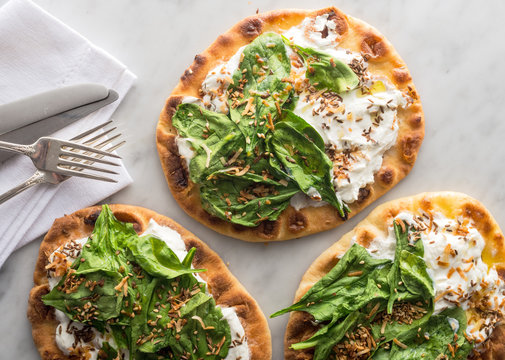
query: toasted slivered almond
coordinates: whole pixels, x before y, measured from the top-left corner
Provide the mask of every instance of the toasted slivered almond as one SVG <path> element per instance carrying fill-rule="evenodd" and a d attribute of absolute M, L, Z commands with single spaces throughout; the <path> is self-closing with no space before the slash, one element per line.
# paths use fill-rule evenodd
<path fill-rule="evenodd" d="M 215 353 L 216 355 L 219 354 L 220 351 L 226 339 L 226 338 L 227 337 L 223 336 L 222 340 L 219 342 L 215 350 Z"/>
<path fill-rule="evenodd" d="M 369 319 L 376 313 L 379 308 L 380 304 L 379 301 L 372 309 L 370 313 L 368 314 L 366 318 Z"/>
<path fill-rule="evenodd" d="M 463 280 L 468 281 L 468 279 L 463 271 L 460 267 L 457 267 L 456 270 Z"/>
<path fill-rule="evenodd" d="M 248 165 L 245 166 L 247 167 L 245 167 L 240 171 L 235 174 L 237 176 L 241 176 L 245 174 L 249 171 L 250 167 L 249 163 Z"/>
<path fill-rule="evenodd" d="M 275 127 L 273 123 L 273 119 L 271 113 L 268 113 L 268 122 L 266 126 L 268 128 L 272 131 L 276 130 L 275 129 Z"/>
<path fill-rule="evenodd" d="M 445 291 L 441 293 L 435 298 L 434 302 L 436 302 L 443 298 L 446 295 L 453 292 L 451 291 L 453 290 L 448 290 L 446 291 Z"/>
<path fill-rule="evenodd" d="M 122 279 L 118 285 L 113 288 L 117 291 L 121 291 L 123 289 L 124 291 L 124 287 L 126 283 L 129 278 L 129 275 L 128 275 Z"/>
<path fill-rule="evenodd" d="M 363 273 L 363 271 L 359 270 L 361 271 L 356 271 L 348 273 L 347 275 L 350 277 L 357 276 L 361 276 Z"/>
<path fill-rule="evenodd" d="M 233 164 L 238 158 L 243 151 L 243 148 L 239 148 L 230 159 L 226 164 L 226 166 Z"/>
<path fill-rule="evenodd" d="M 402 232 L 405 232 L 406 230 L 405 225 L 403 221 L 399 219 L 396 219 L 395 221 L 397 225 L 398 225 L 402 228 Z"/>
<path fill-rule="evenodd" d="M 281 109 L 279 104 L 276 100 L 275 104 L 278 114 L 281 115 Z"/>
<path fill-rule="evenodd" d="M 384 320 L 382 324 L 380 332 L 382 333 L 380 334 L 384 334 L 385 332 L 385 331 L 387 324 L 387 320 Z"/>
<path fill-rule="evenodd" d="M 394 338 L 393 341 L 395 344 L 403 349 L 407 349 L 408 347 L 408 346 L 399 341 L 397 338 Z"/>
<path fill-rule="evenodd" d="M 207 156 L 206 163 L 206 167 L 207 169 L 210 165 L 210 156 L 212 152 L 212 151 L 208 146 L 203 143 L 201 145 L 202 147 L 205 151 Z"/>
<path fill-rule="evenodd" d="M 216 329 L 212 326 L 205 326 L 204 322 L 203 322 L 202 318 L 196 315 L 192 316 L 192 319 L 197 320 L 201 325 L 204 330 L 207 330 Z"/>
<path fill-rule="evenodd" d="M 247 100 L 247 103 L 242 113 L 240 114 L 243 116 L 247 114 L 251 108 L 253 103 L 254 99 L 255 98 L 251 97 Z"/>

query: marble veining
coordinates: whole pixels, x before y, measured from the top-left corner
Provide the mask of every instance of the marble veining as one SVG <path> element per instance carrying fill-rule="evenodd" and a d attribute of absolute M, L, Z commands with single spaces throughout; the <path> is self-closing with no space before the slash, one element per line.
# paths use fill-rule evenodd
<path fill-rule="evenodd" d="M 177 1 L 157 0 L 141 1 L 127 0 L 34 0 L 40 5 L 127 65 L 138 77 L 138 81 L 113 116 L 127 138 L 128 144 L 120 152 L 134 180 L 133 185 L 105 201 L 141 205 L 169 216 L 193 232 L 219 253 L 235 275 L 258 301 L 266 315 L 290 304 L 302 275 L 313 260 L 325 249 L 367 215 L 373 207 L 386 201 L 424 191 L 451 190 L 464 192 L 482 201 L 500 224 L 505 224 L 505 193 L 502 180 L 505 176 L 504 115 L 503 109 L 505 69 L 502 65 L 505 54 L 505 29 L 502 25 L 505 1 L 443 1 L 359 0 L 323 1 L 279 0 L 227 1 L 181 0 Z M 282 243 L 250 244 L 222 236 L 204 227 L 181 211 L 170 194 L 160 167 L 154 141 L 157 118 L 166 98 L 193 57 L 237 21 L 256 12 L 282 8 L 319 8 L 330 5 L 338 6 L 347 13 L 367 21 L 387 36 L 408 65 L 422 99 L 426 118 L 426 136 L 417 162 L 411 174 L 389 193 L 340 228 L 306 238 Z M 0 271 L 0 306 L 3 310 L 0 343 L 3 359 L 38 359 L 26 314 L 26 300 L 32 284 L 32 273 L 40 241 L 36 241 L 14 253 Z M 283 338 L 287 316 L 269 320 L 273 342 L 273 360 L 282 359 Z"/>

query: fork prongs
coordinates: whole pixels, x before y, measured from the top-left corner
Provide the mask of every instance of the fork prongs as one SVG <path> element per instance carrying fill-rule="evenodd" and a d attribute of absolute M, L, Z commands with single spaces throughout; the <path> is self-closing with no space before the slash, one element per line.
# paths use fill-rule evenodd
<path fill-rule="evenodd" d="M 83 172 L 79 170 L 75 170 L 63 168 L 59 168 L 58 171 L 59 174 L 69 176 L 73 176 L 87 178 L 91 179 L 104 181 L 108 182 L 117 183 L 117 180 L 112 179 L 107 177 L 90 174 Z"/>
<path fill-rule="evenodd" d="M 95 157 L 93 156 L 87 155 L 88 152 L 80 153 L 75 152 L 71 152 L 63 150 L 60 155 L 60 157 L 68 161 L 73 161 L 77 164 L 81 161 L 77 159 L 100 163 L 113 166 L 119 166 L 119 164 L 107 160 L 103 160 L 101 155 Z"/>
<path fill-rule="evenodd" d="M 71 139 L 69 140 L 72 141 L 77 141 L 82 139 L 95 132 L 96 132 L 101 129 L 112 123 L 112 120 L 109 120 L 105 122 L 101 124 L 100 124 L 95 127 L 84 132 L 78 135 Z"/>
<path fill-rule="evenodd" d="M 60 149 L 60 156 L 58 166 L 61 171 L 66 175 L 73 176 L 78 176 L 105 181 L 116 182 L 116 181 L 103 176 L 88 173 L 84 170 L 88 170 L 117 175 L 117 172 L 101 167 L 92 165 L 96 162 L 107 165 L 120 166 L 118 164 L 102 158 L 108 156 L 116 158 L 121 158 L 111 152 L 123 145 L 125 140 L 113 145 L 114 141 L 119 140 L 121 134 L 115 134 L 108 138 L 106 137 L 118 128 L 104 129 L 113 122 L 107 121 L 71 139 L 70 141 L 81 141 L 78 143 L 69 145 L 65 142 L 61 142 Z M 111 145 L 106 149 L 104 148 L 108 145 Z"/>
<path fill-rule="evenodd" d="M 91 164 L 86 164 L 83 162 L 77 162 L 65 160 L 60 159 L 58 163 L 58 167 L 68 169 L 72 168 L 72 170 L 84 170 L 84 169 L 111 174 L 117 175 L 120 174 L 116 172 L 108 169 L 90 165 Z"/>
<path fill-rule="evenodd" d="M 72 149 L 79 150 L 91 153 L 120 159 L 121 157 L 115 154 L 92 147 L 72 142 L 66 141 L 60 141 L 60 148 L 61 150 L 66 152 L 65 156 L 66 155 L 72 155 L 72 151 L 65 151 Z"/>

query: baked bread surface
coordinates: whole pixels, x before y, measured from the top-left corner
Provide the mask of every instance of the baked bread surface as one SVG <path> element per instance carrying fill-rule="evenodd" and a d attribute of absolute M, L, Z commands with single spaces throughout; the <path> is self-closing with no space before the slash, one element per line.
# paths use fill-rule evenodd
<path fill-rule="evenodd" d="M 314 17 L 328 13 L 337 24 L 336 29 L 340 35 L 339 47 L 363 54 L 368 60 L 368 68 L 371 74 L 386 78 L 401 91 L 411 97 L 412 102 L 407 108 L 398 108 L 399 129 L 396 144 L 384 154 L 382 166 L 375 175 L 374 182 L 361 189 L 358 200 L 349 205 L 351 210 L 349 217 L 356 215 L 368 205 L 392 188 L 409 173 L 415 161 L 424 136 L 424 118 L 420 100 L 406 65 L 387 39 L 374 28 L 360 20 L 347 15 L 334 7 L 314 11 L 298 10 L 278 10 L 245 18 L 219 37 L 203 52 L 195 57 L 193 64 L 185 71 L 166 103 L 159 118 L 156 133 L 156 143 L 162 167 L 171 192 L 182 209 L 193 218 L 217 232 L 246 241 L 276 241 L 297 238 L 333 228 L 343 223 L 338 211 L 330 205 L 319 207 L 309 207 L 298 210 L 290 206 L 274 221 L 262 221 L 259 226 L 250 228 L 225 221 L 206 212 L 201 205 L 199 186 L 190 180 L 186 161 L 180 156 L 176 142 L 177 131 L 172 124 L 172 117 L 184 97 L 189 96 L 200 98 L 199 90 L 208 73 L 217 65 L 228 60 L 243 46 L 248 44 L 263 32 L 282 32 L 300 24 L 307 17 Z"/>
<path fill-rule="evenodd" d="M 309 267 L 303 276 L 296 292 L 293 303 L 297 302 L 309 289 L 335 266 L 339 258 L 353 245 L 353 240 L 364 247 L 368 247 L 374 238 L 385 238 L 394 218 L 403 211 L 418 214 L 422 211 L 427 212 L 438 212 L 450 219 L 456 219 L 460 216 L 470 220 L 485 240 L 485 245 L 482 255 L 482 259 L 488 266 L 495 265 L 500 278 L 505 279 L 505 239 L 497 223 L 487 209 L 478 201 L 464 194 L 453 192 L 436 192 L 434 193 L 423 193 L 413 196 L 390 201 L 376 208 L 351 231 L 346 234 L 318 257 Z M 312 316 L 304 312 L 291 312 L 285 334 L 285 360 L 311 360 L 313 354 L 311 350 L 294 351 L 288 348 L 293 344 L 305 340 L 314 334 L 317 329 L 314 325 Z M 495 328 L 490 338 L 485 344 L 485 351 L 473 359 L 497 360 L 505 359 L 505 324 Z"/>
<path fill-rule="evenodd" d="M 250 353 L 250 360 L 271 360 L 271 340 L 269 328 L 265 317 L 256 302 L 247 291 L 231 273 L 218 255 L 194 235 L 171 219 L 144 208 L 127 205 L 109 205 L 118 220 L 133 223 L 136 233 L 142 233 L 147 227 L 151 218 L 160 225 L 169 227 L 179 233 L 188 250 L 193 247 L 197 249 L 193 261 L 193 267 L 198 268 L 204 268 L 208 271 L 199 274 L 208 284 L 208 288 L 217 304 L 226 307 L 234 307 L 244 329 Z M 59 324 L 54 315 L 54 308 L 45 305 L 42 301 L 41 297 L 49 292 L 49 288 L 46 267 L 50 255 L 58 248 L 68 242 L 89 236 L 93 230 L 95 222 L 101 211 L 100 205 L 80 210 L 74 213 L 55 220 L 54 224 L 42 241 L 34 273 L 34 286 L 30 292 L 27 314 L 32 326 L 33 339 L 42 359 L 47 360 L 55 360 L 78 359 L 77 357 L 64 355 L 57 345 L 55 340 L 56 328 Z"/>

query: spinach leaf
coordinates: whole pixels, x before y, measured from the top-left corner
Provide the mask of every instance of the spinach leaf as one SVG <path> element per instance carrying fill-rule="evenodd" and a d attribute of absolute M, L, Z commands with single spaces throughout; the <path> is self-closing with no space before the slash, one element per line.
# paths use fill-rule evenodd
<path fill-rule="evenodd" d="M 138 340 L 138 351 L 142 353 L 156 353 L 168 347 L 174 358 L 182 358 L 191 355 L 190 359 L 214 359 L 217 355 L 226 353 L 230 342 L 229 326 L 223 318 L 221 311 L 216 305 L 213 298 L 203 293 L 204 288 L 200 286 L 194 277 L 182 276 L 174 281 L 160 280 L 154 288 L 146 307 L 145 318 L 138 322 L 132 337 Z M 201 351 L 193 354 L 194 349 L 205 348 L 205 353 L 210 352 L 207 343 L 218 344 L 222 340 L 223 344 L 219 352 L 211 356 L 204 356 Z M 167 332 L 167 336 L 162 337 L 152 342 L 153 334 L 157 334 Z M 198 293 L 188 298 L 187 290 Z M 174 315 L 178 311 L 180 314 L 174 322 Z M 205 329 L 200 325 L 205 323 Z M 196 337 L 194 331 L 199 333 Z"/>
<path fill-rule="evenodd" d="M 206 180 L 209 175 L 216 171 L 224 169 L 227 165 L 225 165 L 228 160 L 233 157 L 236 151 L 240 151 L 245 148 L 245 142 L 242 135 L 230 134 L 221 141 L 216 143 L 212 146 L 204 148 L 198 152 L 196 156 L 191 159 L 189 168 L 191 180 L 196 183 L 198 183 Z"/>
<path fill-rule="evenodd" d="M 326 360 L 330 354 L 334 345 L 340 342 L 348 331 L 352 331 L 358 323 L 360 323 L 365 319 L 365 315 L 357 311 L 349 314 L 343 321 L 336 323 L 336 321 L 332 321 L 329 325 L 322 328 L 319 331 L 306 341 L 291 345 L 292 349 L 297 350 L 315 347 L 315 350 L 313 360 Z"/>
<path fill-rule="evenodd" d="M 322 279 L 315 283 L 297 303 L 271 315 L 273 317 L 292 311 L 303 311 L 310 314 L 321 324 L 319 330 L 307 340 L 291 345 L 292 349 L 298 350 L 314 347 L 314 360 L 328 359 L 335 345 L 341 342 L 347 332 L 352 332 L 359 323 L 367 329 L 378 345 L 369 353 L 371 359 L 385 360 L 416 359 L 437 360 L 442 355 L 454 355 L 455 359 L 465 360 L 473 347 L 464 336 L 467 324 L 464 310 L 457 308 L 448 309 L 437 315 L 433 315 L 434 307 L 434 290 L 432 281 L 426 270 L 426 265 L 423 259 L 424 251 L 421 241 L 414 239 L 417 235 L 413 233 L 409 236 L 410 230 L 407 223 L 395 218 L 394 225 L 396 248 L 394 263 L 389 260 L 372 258 L 362 246 L 354 244 Z M 448 321 L 461 324 L 458 329 L 453 329 Z M 425 332 L 430 335 L 427 341 L 424 336 Z M 402 314 L 411 314 L 406 320 Z M 404 345 L 398 347 L 397 342 Z"/>
<path fill-rule="evenodd" d="M 395 260 L 388 276 L 389 281 L 390 295 L 387 311 L 391 314 L 393 306 L 396 301 L 406 301 L 425 300 L 434 297 L 434 290 L 433 283 L 427 272 L 425 263 L 423 258 L 424 252 L 422 241 L 418 240 L 411 243 L 409 239 L 409 231 L 408 224 L 401 220 L 397 219 L 393 223 L 396 240 Z"/>
<path fill-rule="evenodd" d="M 274 122 L 279 116 L 283 105 L 293 95 L 293 87 L 286 79 L 290 76 L 291 63 L 281 36 L 274 33 L 264 33 L 252 41 L 243 51 L 243 58 L 238 68 L 233 75 L 233 81 L 228 88 L 229 97 L 228 101 L 231 119 L 239 126 L 246 140 L 246 149 L 249 154 L 261 140 L 268 130 L 273 128 Z"/>
<path fill-rule="evenodd" d="M 191 273 L 202 271 L 189 268 L 196 249 L 190 250 L 182 263 L 164 241 L 152 235 L 138 237 L 132 226 L 118 221 L 108 207 L 104 205 L 93 232 L 78 258 L 56 286 L 43 299 L 44 303 L 61 311 L 75 321 L 91 325 L 101 332 L 110 331 L 119 348 L 129 350 L 132 359 L 155 359 L 159 357 L 216 360 L 226 357 L 231 340 L 229 325 L 212 297 L 205 293 L 205 284 L 199 282 Z M 108 356 L 118 352 L 108 344 L 103 347 L 103 354 Z"/>
<path fill-rule="evenodd" d="M 43 297 L 44 304 L 51 306 L 67 314 L 72 320 L 91 325 L 104 328 L 100 323 L 119 316 L 123 299 L 123 292 L 119 293 L 114 289 L 123 277 L 117 272 L 98 270 L 79 275 L 74 271 L 70 270 L 50 292 Z M 83 308 L 84 305 L 94 297 L 96 298 L 91 307 Z M 96 283 L 94 287 L 90 285 Z"/>
<path fill-rule="evenodd" d="M 284 40 L 304 59 L 307 67 L 306 76 L 314 87 L 318 89 L 328 89 L 340 93 L 351 90 L 357 87 L 359 83 L 359 78 L 348 65 L 327 53 L 311 48 L 306 48 L 290 43 L 288 39 Z"/>
<path fill-rule="evenodd" d="M 313 315 L 316 321 L 330 321 L 335 318 L 339 318 L 360 309 L 373 300 L 378 301 L 382 299 L 385 301 L 389 295 L 389 290 L 386 280 L 386 276 L 391 265 L 391 261 L 387 259 L 376 259 L 370 256 L 366 249 L 355 243 L 328 273 L 311 288 L 307 292 L 297 303 L 290 306 L 271 315 L 272 318 L 291 311 L 304 311 Z"/>
<path fill-rule="evenodd" d="M 209 175 L 213 172 L 225 168 L 221 158 L 228 160 L 234 152 L 241 148 L 245 148 L 245 139 L 235 123 L 226 115 L 206 110 L 195 104 L 186 103 L 179 105 L 177 110 L 173 117 L 172 121 L 181 136 L 188 138 L 195 152 L 194 157 L 191 159 L 189 168 L 191 180 L 196 183 L 203 181 Z"/>
<path fill-rule="evenodd" d="M 464 335 L 467 325 L 467 321 L 464 309 L 458 307 L 445 310 L 438 315 L 432 316 L 421 331 L 422 337 L 413 336 L 409 341 L 403 341 L 407 346 L 406 350 L 395 345 L 392 347 L 389 358 L 392 360 L 416 360 L 421 359 L 432 360 L 441 359 L 443 355 L 451 359 L 466 360 L 468 356 L 473 348 L 472 344 L 467 341 Z M 453 321 L 459 325 L 457 331 L 452 328 L 449 321 Z M 424 337 L 425 333 L 429 336 L 428 341 Z M 450 352 L 452 347 L 454 355 Z"/>
<path fill-rule="evenodd" d="M 283 110 L 281 120 L 288 123 L 289 125 L 303 135 L 309 140 L 315 144 L 321 151 L 325 152 L 325 145 L 323 140 L 320 134 L 307 122 L 302 118 L 293 113 L 291 110 Z"/>
<path fill-rule="evenodd" d="M 207 142 L 211 145 L 220 141 L 233 131 L 238 131 L 236 124 L 232 122 L 230 118 L 224 114 L 219 113 L 207 110 L 196 104 L 190 103 L 182 103 L 177 108 L 177 110 L 172 118 L 172 123 L 176 128 L 180 136 L 191 139 L 195 148 L 203 142 Z"/>
<path fill-rule="evenodd" d="M 191 262 L 187 265 L 182 264 L 175 253 L 169 248 L 163 240 L 151 235 L 148 235 L 140 238 L 141 242 L 136 239 L 128 243 L 128 247 L 131 252 L 133 260 L 143 268 L 148 273 L 152 276 L 165 277 L 163 278 L 171 279 L 184 274 L 190 274 L 196 272 L 206 271 L 202 269 L 190 269 Z"/>
<path fill-rule="evenodd" d="M 381 339 L 381 344 L 387 343 L 391 341 L 395 338 L 400 341 L 407 341 L 412 338 L 417 336 L 420 328 L 422 328 L 429 320 L 433 313 L 433 303 L 431 300 L 426 306 L 412 305 L 410 306 L 416 306 L 421 310 L 426 312 L 421 318 L 411 320 L 407 322 L 391 321 L 387 321 L 386 325 L 379 321 L 373 322 L 370 326 L 374 338 Z"/>
<path fill-rule="evenodd" d="M 262 221 L 267 220 L 276 220 L 279 215 L 289 204 L 290 198 L 299 191 L 298 187 L 290 181 L 285 186 L 274 180 L 269 179 L 257 174 L 247 173 L 241 176 L 233 175 L 223 172 L 218 172 L 211 175 L 214 180 L 208 181 L 201 185 L 200 192 L 203 208 L 208 212 L 220 218 L 231 222 L 250 227 L 256 226 Z"/>
<path fill-rule="evenodd" d="M 423 296 L 425 299 L 433 297 L 435 293 L 432 281 L 427 272 L 426 264 L 422 258 L 408 251 L 404 250 L 401 253 L 399 262 L 401 278 L 407 290 L 411 293 Z"/>
<path fill-rule="evenodd" d="M 331 173 L 333 168 L 333 164 L 326 154 L 319 147 L 286 121 L 282 121 L 277 124 L 275 130 L 269 138 L 268 143 L 271 150 L 275 155 L 277 160 L 284 168 L 291 179 L 296 182 L 302 191 L 314 199 L 326 201 L 336 208 L 342 218 L 346 218 L 349 210 L 347 206 L 337 196 L 333 187 Z M 299 127 L 300 121 L 295 126 Z"/>
<path fill-rule="evenodd" d="M 112 212 L 108 207 L 104 207 L 100 215 L 97 219 L 94 230 L 87 243 L 82 249 L 80 258 L 85 260 L 81 262 L 77 261 L 74 263 L 78 265 L 77 273 L 93 269 L 98 270 L 117 271 L 118 268 L 125 265 L 126 261 L 123 253 L 116 257 L 108 256 L 113 253 L 118 249 L 124 248 L 129 238 L 137 236 L 132 224 L 117 222 Z"/>

